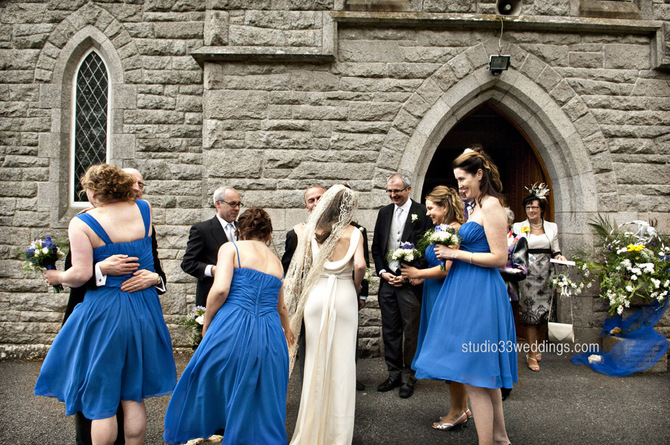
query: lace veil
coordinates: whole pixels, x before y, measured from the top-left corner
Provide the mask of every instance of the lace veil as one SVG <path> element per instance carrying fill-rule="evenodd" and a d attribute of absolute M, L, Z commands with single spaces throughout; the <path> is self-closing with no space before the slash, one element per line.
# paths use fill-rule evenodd
<path fill-rule="evenodd" d="M 284 294 L 289 313 L 291 329 L 297 340 L 289 350 L 290 365 L 289 372 L 293 369 L 297 352 L 297 346 L 301 328 L 305 304 L 308 296 L 323 271 L 325 263 L 331 256 L 334 249 L 347 227 L 351 222 L 358 205 L 358 199 L 356 193 L 343 185 L 338 184 L 331 187 L 322 195 L 302 230 L 296 228 L 296 233 L 298 237 L 298 244 L 284 281 Z M 312 255 L 311 241 L 316 236 L 329 232 L 331 232 L 322 243 L 320 249 L 314 259 Z"/>

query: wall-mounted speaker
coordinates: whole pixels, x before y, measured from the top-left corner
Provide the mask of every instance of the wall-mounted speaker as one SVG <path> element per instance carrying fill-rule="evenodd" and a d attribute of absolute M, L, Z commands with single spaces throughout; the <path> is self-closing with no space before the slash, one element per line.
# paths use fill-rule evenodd
<path fill-rule="evenodd" d="M 504 16 L 516 16 L 520 15 L 521 9 L 523 2 L 522 0 L 496 0 L 496 14 Z"/>

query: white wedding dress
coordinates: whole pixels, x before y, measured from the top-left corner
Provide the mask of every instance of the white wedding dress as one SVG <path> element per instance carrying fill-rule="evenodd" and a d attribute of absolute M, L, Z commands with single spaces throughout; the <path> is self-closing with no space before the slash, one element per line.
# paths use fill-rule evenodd
<path fill-rule="evenodd" d="M 304 316 L 306 345 L 302 391 L 299 412 L 291 444 L 317 445 L 351 444 L 353 436 L 355 403 L 355 384 L 356 374 L 355 357 L 358 322 L 358 306 L 356 290 L 352 277 L 353 257 L 361 235 L 359 230 L 353 230 L 346 256 L 339 260 L 325 263 L 324 270 L 305 303 Z M 316 240 L 312 240 L 313 258 L 318 254 L 319 248 Z"/>

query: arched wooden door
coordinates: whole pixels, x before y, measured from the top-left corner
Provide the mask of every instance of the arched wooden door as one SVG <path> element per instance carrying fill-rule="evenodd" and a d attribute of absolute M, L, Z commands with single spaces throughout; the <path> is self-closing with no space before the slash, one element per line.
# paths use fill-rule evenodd
<path fill-rule="evenodd" d="M 422 191 L 422 199 L 437 185 L 457 186 L 451 165 L 453 160 L 469 146 L 475 143 L 481 144 L 499 168 L 507 205 L 514 211 L 516 222 L 525 219 L 525 213 L 522 206 L 522 199 L 529 194 L 526 188 L 534 183 L 544 182 L 552 188 L 546 169 L 536 151 L 515 124 L 489 104 L 483 104 L 461 120 L 443 139 L 437 149 L 427 171 Z M 553 222 L 553 200 L 550 192 L 545 219 Z"/>

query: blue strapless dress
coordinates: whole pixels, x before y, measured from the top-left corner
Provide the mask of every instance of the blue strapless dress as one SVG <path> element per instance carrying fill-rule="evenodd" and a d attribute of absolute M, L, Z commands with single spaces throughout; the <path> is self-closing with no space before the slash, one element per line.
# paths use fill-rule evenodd
<path fill-rule="evenodd" d="M 435 302 L 444 282 L 444 279 L 425 279 L 423 283 L 423 290 L 421 306 L 421 315 L 418 336 L 416 353 L 412 365 L 413 369 L 419 355 L 428 328 L 428 324 Z M 442 261 L 437 258 L 434 251 L 436 245 L 429 245 L 425 251 L 425 257 L 428 263 L 427 268 L 431 268 L 442 265 Z"/>
<path fill-rule="evenodd" d="M 164 439 L 168 444 L 179 444 L 195 438 L 206 438 L 220 430 L 225 430 L 222 444 L 286 444 L 286 401 L 288 385 L 288 349 L 277 309 L 278 297 L 282 284 L 280 279 L 253 269 L 235 268 L 228 297 L 215 316 L 203 339 L 178 382 L 166 412 Z"/>
<path fill-rule="evenodd" d="M 164 320 L 158 294 L 154 287 L 131 293 L 120 291 L 121 284 L 132 275 L 120 276 L 108 276 L 104 287 L 87 291 L 83 302 L 77 305 L 55 339 L 44 361 L 34 391 L 35 395 L 54 397 L 66 404 L 66 416 L 80 412 L 89 420 L 113 417 L 116 413 L 121 399 L 140 402 L 145 398 L 171 394 L 176 382 L 176 371 L 170 335 Z M 145 238 L 129 242 L 113 243 L 98 222 L 89 214 L 78 215 L 106 244 L 93 250 L 95 263 L 115 254 L 124 254 L 138 257 L 141 269 L 154 271 L 151 239 L 148 235 L 150 226 L 150 210 L 146 201 L 136 200 L 144 221 L 146 233 Z"/>
<path fill-rule="evenodd" d="M 484 268 L 461 261 L 454 261 L 435 302 L 421 349 L 414 362 L 417 377 L 453 381 L 488 388 L 512 388 L 517 379 L 516 337 L 512 312 L 505 284 L 497 268 Z M 461 249 L 470 252 L 490 252 L 483 227 L 471 221 L 462 225 L 459 231 L 461 239 Z"/>

